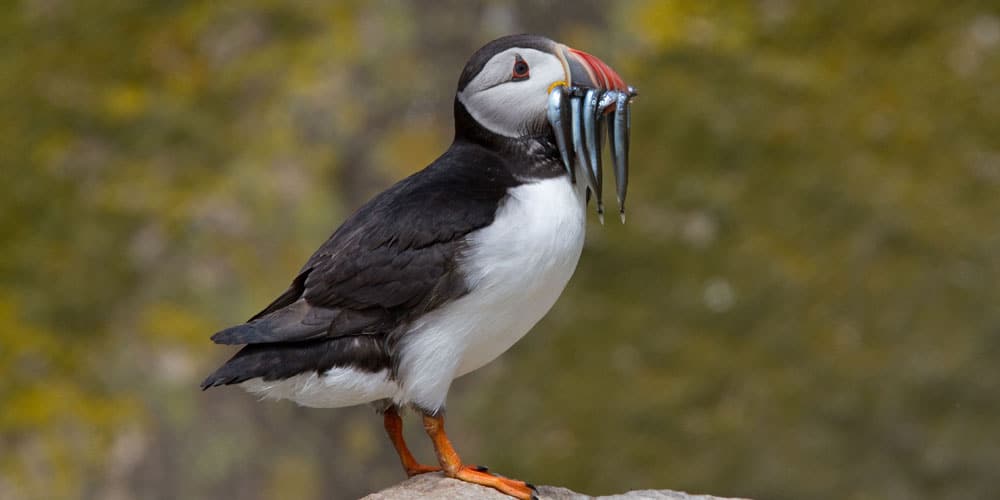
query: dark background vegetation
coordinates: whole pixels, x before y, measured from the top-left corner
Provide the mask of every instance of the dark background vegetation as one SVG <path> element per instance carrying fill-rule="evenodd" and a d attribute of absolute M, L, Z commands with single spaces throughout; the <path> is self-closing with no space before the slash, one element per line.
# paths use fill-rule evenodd
<path fill-rule="evenodd" d="M 449 144 L 454 83 L 467 57 L 484 42 L 511 31 L 541 33 L 602 57 L 643 93 L 634 107 L 633 178 L 629 224 L 591 222 L 580 268 L 551 315 L 502 359 L 456 383 L 449 404 L 449 426 L 463 456 L 509 475 L 597 494 L 637 488 L 668 488 L 775 499 L 984 499 L 1000 489 L 1000 89 L 1000 6 L 994 1 L 746 1 L 413 3 L 277 1 L 222 2 L 22 0 L 0 10 L 0 419 L 0 498 L 169 499 L 321 499 L 357 497 L 404 477 L 371 409 L 314 410 L 255 399 L 233 388 L 199 393 L 197 382 L 232 351 L 209 343 L 211 332 L 249 317 L 281 291 L 302 262 L 354 208 L 375 193 L 429 162 Z M 432 459 L 414 419 L 409 432 L 424 460 Z"/>

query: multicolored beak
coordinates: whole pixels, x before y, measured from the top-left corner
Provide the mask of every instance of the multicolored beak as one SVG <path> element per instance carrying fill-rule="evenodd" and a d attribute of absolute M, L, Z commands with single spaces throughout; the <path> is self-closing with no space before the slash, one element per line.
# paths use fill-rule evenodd
<path fill-rule="evenodd" d="M 588 189 L 596 199 L 598 215 L 602 223 L 604 210 L 602 197 L 603 185 L 602 150 L 605 134 L 611 134 L 610 145 L 617 188 L 617 194 L 620 216 L 623 223 L 625 219 L 625 202 L 628 180 L 628 153 L 630 138 L 630 105 L 637 92 L 631 87 L 608 65 L 593 55 L 559 44 L 558 51 L 566 70 L 566 81 L 553 86 L 550 92 L 547 116 L 554 130 L 557 144 L 565 167 L 575 184 L 577 175 L 576 165 L 580 166 L 581 174 L 586 180 Z"/>
<path fill-rule="evenodd" d="M 621 77 L 609 66 L 598 58 L 588 53 L 575 49 L 563 46 L 565 57 L 570 70 L 570 85 L 575 86 L 607 90 L 626 91 L 630 89 Z"/>

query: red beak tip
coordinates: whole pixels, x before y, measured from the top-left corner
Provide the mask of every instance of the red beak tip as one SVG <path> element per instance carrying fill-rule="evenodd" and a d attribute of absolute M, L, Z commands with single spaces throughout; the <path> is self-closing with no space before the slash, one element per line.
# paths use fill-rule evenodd
<path fill-rule="evenodd" d="M 622 78 L 609 66 L 597 57 L 585 52 L 575 49 L 569 49 L 573 54 L 579 58 L 581 62 L 589 68 L 594 77 L 595 82 L 606 90 L 628 91 L 628 86 Z"/>

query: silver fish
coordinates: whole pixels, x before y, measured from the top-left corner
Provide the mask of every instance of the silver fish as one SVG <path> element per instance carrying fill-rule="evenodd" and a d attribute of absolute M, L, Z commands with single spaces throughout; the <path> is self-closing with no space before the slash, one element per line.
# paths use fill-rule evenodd
<path fill-rule="evenodd" d="M 572 139 L 570 134 L 571 116 L 571 110 L 566 101 L 571 98 L 566 95 L 564 87 L 560 86 L 552 90 L 549 95 L 547 110 L 547 118 L 554 131 L 556 142 L 565 168 L 569 174 L 572 183 L 576 183 L 576 175 L 573 157 L 569 149 Z"/>
<path fill-rule="evenodd" d="M 586 148 L 586 142 L 584 138 L 584 126 L 583 103 L 581 97 L 575 96 L 570 99 L 572 119 L 572 139 L 577 162 L 580 167 L 587 183 L 587 186 L 591 193 L 598 197 L 598 214 L 603 215 L 600 211 L 602 207 L 599 197 L 599 192 L 597 189 L 597 182 L 593 170 L 590 166 Z"/>
<path fill-rule="evenodd" d="M 629 164 L 630 118 L 630 103 L 631 95 L 623 92 L 618 94 L 613 120 L 610 128 L 612 136 L 610 142 L 615 174 L 620 217 L 624 224 L 625 216 L 625 203 L 627 192 Z"/>
<path fill-rule="evenodd" d="M 583 131 L 590 169 L 594 177 L 595 191 L 598 215 L 602 225 L 604 211 L 602 195 L 603 191 L 603 178 L 601 142 L 603 138 L 602 131 L 603 122 L 602 116 L 598 114 L 600 91 L 589 89 L 583 97 Z"/>

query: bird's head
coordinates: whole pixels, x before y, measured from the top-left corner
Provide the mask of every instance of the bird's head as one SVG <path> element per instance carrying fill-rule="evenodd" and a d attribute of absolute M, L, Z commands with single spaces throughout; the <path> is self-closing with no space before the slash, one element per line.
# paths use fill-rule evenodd
<path fill-rule="evenodd" d="M 567 172 L 575 182 L 578 164 L 591 192 L 597 195 L 598 211 L 604 213 L 601 198 L 601 149 L 605 128 L 610 132 L 612 153 L 618 185 L 619 204 L 622 208 L 627 180 L 627 157 L 630 102 L 636 93 L 612 68 L 596 57 L 541 36 L 527 35 L 511 35 L 494 40 L 478 50 L 467 63 L 459 80 L 456 98 L 456 135 L 478 137 L 495 143 L 542 137 L 554 139 Z"/>
<path fill-rule="evenodd" d="M 465 66 L 458 85 L 457 99 L 476 122 L 487 130 L 501 136 L 513 138 L 544 134 L 549 126 L 547 118 L 547 106 L 550 92 L 558 87 L 627 91 L 628 87 L 618 74 L 598 58 L 541 36 L 527 35 L 511 35 L 494 40 L 477 51 Z"/>

